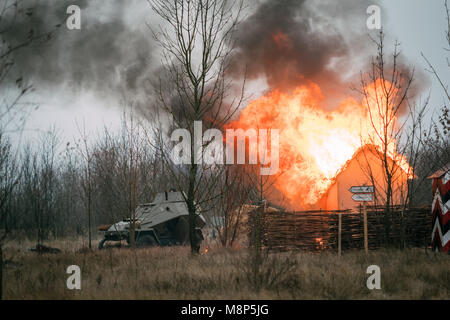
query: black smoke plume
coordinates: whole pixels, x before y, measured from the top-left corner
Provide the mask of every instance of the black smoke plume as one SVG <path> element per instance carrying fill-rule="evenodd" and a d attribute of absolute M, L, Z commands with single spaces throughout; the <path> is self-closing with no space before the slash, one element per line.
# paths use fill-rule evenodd
<path fill-rule="evenodd" d="M 262 1 L 253 13 L 241 23 L 236 34 L 236 49 L 232 60 L 231 75 L 237 78 L 241 76 L 246 68 L 248 79 L 265 78 L 270 89 L 290 90 L 301 84 L 306 84 L 312 81 L 319 84 L 324 91 L 326 96 L 334 96 L 345 86 L 343 78 L 353 71 L 360 72 L 356 68 L 368 55 L 367 49 L 370 45 L 369 31 L 366 26 L 367 8 L 371 4 L 367 1 L 318 1 L 296 0 L 273 0 Z"/>
<path fill-rule="evenodd" d="M 1 35 L 2 39 L 12 46 L 19 44 L 31 34 L 36 35 L 44 34 L 53 30 L 51 39 L 36 42 L 15 51 L 12 57 L 17 72 L 24 76 L 37 88 L 52 89 L 56 86 L 65 85 L 75 92 L 79 90 L 91 90 L 100 94 L 137 93 L 144 85 L 150 74 L 153 61 L 152 54 L 154 48 L 150 31 L 147 26 L 145 18 L 135 21 L 127 15 L 131 11 L 138 14 L 144 12 L 152 13 L 146 1 L 128 1 L 110 0 L 106 1 L 68 0 L 33 1 L 23 0 L 18 3 L 18 15 L 14 27 Z M 66 27 L 67 7 L 74 4 L 81 8 L 81 30 L 70 30 Z M 138 15 L 140 19 L 144 15 Z"/>

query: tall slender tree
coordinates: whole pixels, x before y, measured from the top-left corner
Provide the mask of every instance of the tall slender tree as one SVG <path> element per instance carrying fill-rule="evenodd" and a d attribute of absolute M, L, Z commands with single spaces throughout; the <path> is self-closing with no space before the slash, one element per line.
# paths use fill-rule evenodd
<path fill-rule="evenodd" d="M 200 145 L 195 143 L 194 128 L 196 121 L 202 121 L 204 128 L 221 128 L 238 109 L 243 99 L 243 93 L 236 99 L 226 100 L 231 84 L 225 76 L 228 69 L 233 45 L 232 36 L 240 19 L 243 6 L 242 1 L 212 0 L 150 0 L 151 8 L 165 23 L 159 31 L 153 31 L 154 37 L 162 49 L 164 58 L 163 67 L 165 80 L 162 76 L 158 87 L 159 107 L 171 117 L 172 127 L 187 129 L 192 137 L 189 163 L 182 168 L 175 166 L 165 148 L 161 148 L 170 172 L 176 179 L 178 188 L 186 191 L 185 200 L 189 213 L 189 229 L 191 252 L 198 253 L 200 248 L 195 230 L 198 205 L 208 197 L 214 197 L 209 191 L 214 189 L 210 185 L 217 183 L 217 179 L 210 179 L 216 175 L 212 171 L 219 168 L 200 163 L 203 148 L 208 142 L 201 141 Z M 171 85 L 168 91 L 167 85 Z"/>

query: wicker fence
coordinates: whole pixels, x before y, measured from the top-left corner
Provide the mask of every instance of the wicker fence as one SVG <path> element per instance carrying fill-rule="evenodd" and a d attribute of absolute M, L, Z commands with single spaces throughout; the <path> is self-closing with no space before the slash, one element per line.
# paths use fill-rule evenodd
<path fill-rule="evenodd" d="M 292 212 L 278 212 L 264 213 L 263 209 L 259 209 L 250 214 L 249 225 L 249 235 L 250 243 L 255 242 L 255 233 L 264 247 L 280 251 L 291 250 L 305 250 L 309 251 L 324 250 L 332 250 L 337 251 L 338 245 L 338 231 L 339 215 L 341 215 L 341 244 L 342 250 L 357 249 L 364 248 L 363 214 L 358 211 L 314 211 Z M 402 212 L 401 208 L 392 208 L 387 221 L 384 208 L 367 207 L 368 229 L 368 245 L 371 250 L 386 246 L 407 247 L 424 247 L 429 245 L 431 228 L 430 208 L 410 208 Z"/>

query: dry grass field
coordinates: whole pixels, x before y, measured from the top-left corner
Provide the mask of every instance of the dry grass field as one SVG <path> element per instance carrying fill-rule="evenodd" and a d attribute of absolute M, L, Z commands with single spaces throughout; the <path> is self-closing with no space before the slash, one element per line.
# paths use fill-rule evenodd
<path fill-rule="evenodd" d="M 51 241 L 50 245 L 62 249 L 62 253 L 39 255 L 28 250 L 34 245 L 31 241 L 9 242 L 7 247 L 4 286 L 6 299 L 450 299 L 450 255 L 438 254 L 423 249 L 393 250 L 380 250 L 365 256 L 363 251 L 347 252 L 339 259 L 335 253 L 283 253 L 266 255 L 257 269 L 253 259 L 246 250 L 230 250 L 210 248 L 207 253 L 195 257 L 190 255 L 189 249 L 183 247 L 131 249 L 127 248 L 111 248 L 100 251 L 83 249 L 84 243 L 80 240 Z M 68 290 L 66 286 L 66 267 L 74 264 L 81 267 L 82 279 L 81 290 Z M 377 264 L 381 269 L 381 290 L 370 290 L 366 288 L 367 266 Z"/>

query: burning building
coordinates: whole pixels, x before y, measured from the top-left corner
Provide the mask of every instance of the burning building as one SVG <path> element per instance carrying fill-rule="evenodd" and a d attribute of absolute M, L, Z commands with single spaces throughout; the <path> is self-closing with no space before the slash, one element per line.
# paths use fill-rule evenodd
<path fill-rule="evenodd" d="M 252 101 L 241 110 L 238 119 L 229 124 L 230 128 L 255 129 L 277 129 L 279 133 L 279 173 L 273 177 L 272 186 L 278 191 L 269 200 L 274 203 L 280 203 L 292 210 L 351 208 L 355 206 L 347 187 L 356 184 L 375 185 L 377 198 L 381 201 L 385 189 L 382 164 L 376 152 L 369 152 L 373 145 L 373 150 L 385 150 L 393 169 L 394 178 L 393 204 L 400 203 L 405 190 L 406 175 L 411 170 L 405 157 L 397 152 L 397 142 L 393 135 L 387 142 L 379 132 L 394 132 L 398 129 L 396 120 L 401 114 L 396 103 L 401 100 L 406 86 L 400 78 L 407 77 L 409 73 L 405 67 L 397 78 L 374 75 L 361 83 L 365 94 L 363 98 L 349 92 L 350 82 L 359 78 L 359 70 L 365 69 L 369 57 L 366 33 L 352 32 L 358 28 L 329 28 L 336 25 L 336 11 L 341 13 L 340 27 L 348 23 L 366 25 L 359 14 L 368 7 L 364 1 L 350 5 L 338 4 L 317 7 L 316 1 L 288 1 L 276 0 L 264 2 L 241 24 L 236 37 L 236 49 L 233 53 L 230 75 L 238 78 L 244 74 L 251 80 L 264 80 L 268 87 L 260 97 Z M 360 168 L 363 163 L 372 171 L 372 179 L 368 179 L 367 168 Z M 392 69 L 391 65 L 386 64 L 386 69 Z"/>
<path fill-rule="evenodd" d="M 323 210 L 342 210 L 356 208 L 360 204 L 352 199 L 352 193 L 348 190 L 353 186 L 373 185 L 375 187 L 374 200 L 371 204 L 381 204 L 386 202 L 387 186 L 386 174 L 382 162 L 383 157 L 377 149 L 371 145 L 365 145 L 359 149 L 354 155 L 343 167 L 334 179 L 328 190 L 317 203 L 317 207 Z M 406 196 L 407 188 L 408 173 L 395 163 L 395 161 L 388 157 L 387 162 L 389 168 L 393 168 L 392 173 L 392 205 L 403 205 Z"/>
<path fill-rule="evenodd" d="M 275 90 L 249 103 L 242 111 L 238 119 L 230 126 L 242 128 L 270 128 L 279 130 L 279 174 L 273 178 L 273 185 L 289 202 L 288 207 L 292 210 L 317 209 L 347 209 L 355 206 L 354 202 L 348 202 L 352 195 L 348 190 L 351 185 L 374 185 L 380 201 L 386 187 L 384 181 L 383 165 L 379 151 L 386 147 L 386 156 L 388 165 L 392 174 L 393 204 L 400 203 L 405 191 L 408 173 L 411 169 L 405 157 L 396 151 L 396 142 L 393 138 L 386 144 L 378 137 L 383 121 L 382 116 L 374 111 L 370 115 L 366 105 L 351 98 L 342 101 L 336 109 L 330 111 L 323 107 L 323 95 L 318 85 L 312 83 L 297 87 L 293 93 L 286 93 Z M 372 96 L 376 96 L 376 84 L 369 84 L 367 90 Z"/>

